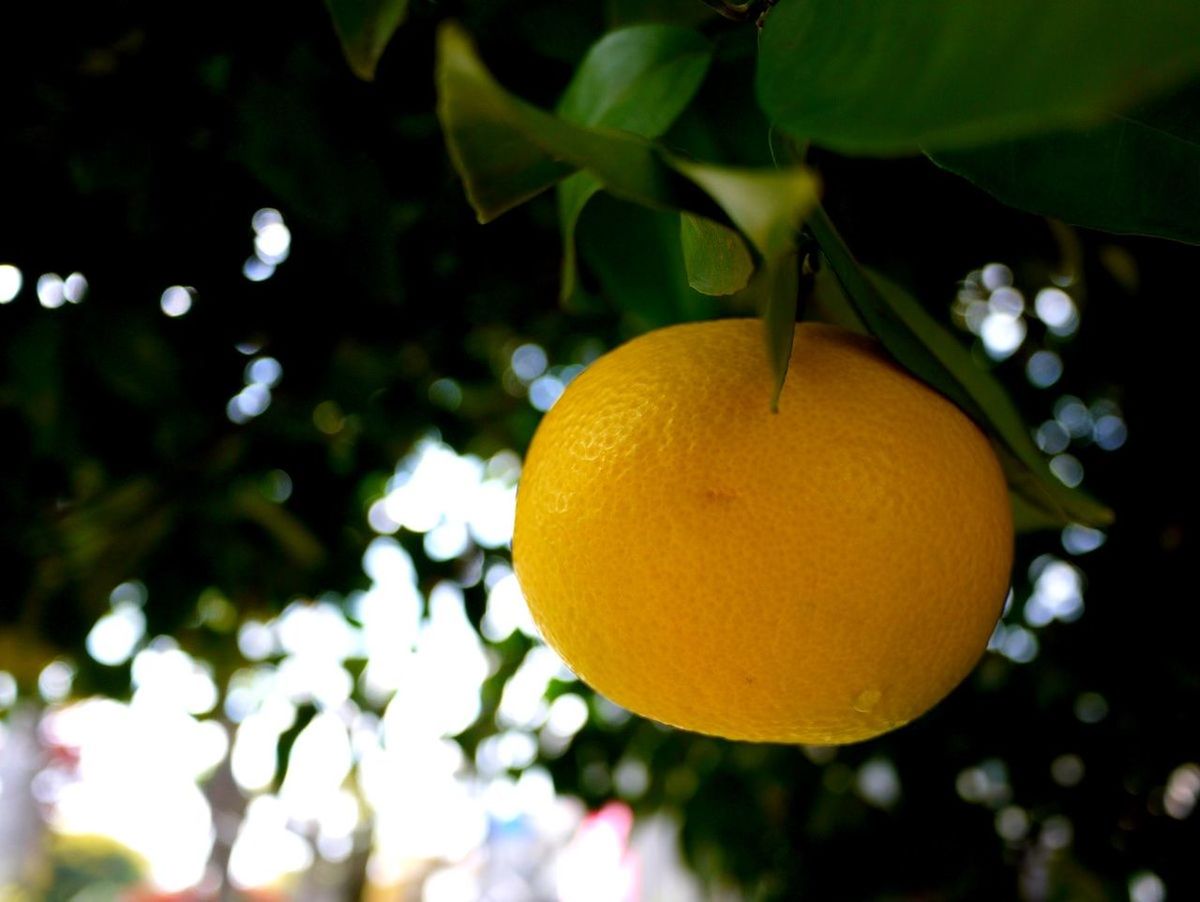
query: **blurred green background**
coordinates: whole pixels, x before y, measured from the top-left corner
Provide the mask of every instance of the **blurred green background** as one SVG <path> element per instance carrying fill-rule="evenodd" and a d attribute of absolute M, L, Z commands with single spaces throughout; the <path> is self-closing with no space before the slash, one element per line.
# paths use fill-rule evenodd
<path fill-rule="evenodd" d="M 1186 899 L 1200 896 L 1195 805 L 1200 789 L 1195 587 L 1194 329 L 1189 311 L 1200 273 L 1195 247 L 1081 231 L 1009 209 L 925 159 L 860 160 L 814 150 L 828 210 L 861 258 L 909 286 L 1011 390 L 1061 480 L 1084 483 L 1118 513 L 1111 530 L 1071 527 L 1019 538 L 1012 599 L 987 655 L 967 682 L 929 715 L 887 737 L 843 749 L 751 745 L 695 736 L 644 721 L 591 694 L 536 637 L 508 562 L 512 506 L 522 453 L 542 413 L 580 369 L 616 342 L 659 324 L 732 312 L 727 303 L 683 288 L 679 254 L 657 217 L 601 197 L 581 220 L 582 290 L 559 304 L 560 245 L 552 196 L 478 227 L 449 163 L 433 109 L 433 28 L 458 17 L 500 79 L 518 94 L 550 107 L 585 50 L 609 25 L 682 11 L 724 42 L 697 104 L 729 127 L 715 136 L 686 113 L 665 143 L 759 166 L 771 162 L 766 121 L 741 101 L 753 76 L 753 38 L 695 4 L 449 2 L 414 4 L 370 84 L 353 77 L 321 3 L 213 4 L 200 13 L 143 3 L 13 7 L 0 16 L 0 642 L 0 899 L 132 898 L 625 899 Z"/>

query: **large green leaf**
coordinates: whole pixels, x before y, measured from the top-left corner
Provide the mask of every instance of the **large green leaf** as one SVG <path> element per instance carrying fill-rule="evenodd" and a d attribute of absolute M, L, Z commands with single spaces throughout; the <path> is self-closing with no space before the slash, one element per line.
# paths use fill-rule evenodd
<path fill-rule="evenodd" d="M 408 0 L 326 0 L 347 60 L 355 74 L 367 81 L 373 80 L 378 62 L 395 31 L 403 23 L 408 7 Z"/>
<path fill-rule="evenodd" d="M 465 33 L 451 23 L 440 30 L 437 62 L 438 112 L 452 160 L 462 177 L 470 200 L 482 222 L 490 220 L 576 172 L 588 172 L 616 197 L 656 209 L 692 213 L 738 229 L 760 256 L 762 264 L 748 287 L 760 298 L 764 313 L 795 303 L 795 297 L 782 296 L 794 284 L 779 276 L 779 267 L 794 256 L 796 232 L 816 202 L 817 182 L 801 165 L 777 170 L 747 170 L 692 162 L 670 154 L 648 140 L 628 132 L 578 125 L 534 107 L 505 92 L 483 67 Z M 767 332 L 779 389 L 782 385 L 789 355 L 779 353 L 781 331 L 790 342 L 791 328 Z M 769 330 L 779 316 L 764 315 Z"/>
<path fill-rule="evenodd" d="M 694 30 L 670 25 L 639 25 L 608 33 L 589 50 L 556 108 L 560 118 L 583 125 L 619 129 L 649 138 L 660 137 L 683 111 L 701 85 L 712 58 L 712 46 Z M 594 175 L 582 171 L 559 184 L 558 197 L 563 244 L 561 294 L 565 299 L 573 293 L 576 279 L 575 232 L 578 219 L 589 200 L 603 187 Z"/>
<path fill-rule="evenodd" d="M 1183 81 L 1200 69 L 1200 3 L 1177 0 L 918 0 L 786 0 L 770 11 L 763 29 L 758 84 L 758 98 L 772 120 L 795 136 L 850 153 L 885 154 L 964 147 L 1097 120 L 1106 110 L 1121 109 Z"/>
<path fill-rule="evenodd" d="M 976 365 L 968 350 L 901 288 L 859 266 L 822 210 L 809 218 L 809 226 L 853 310 L 900 364 L 957 404 L 993 436 L 1011 488 L 1029 506 L 1042 512 L 1044 521 L 1062 525 L 1072 522 L 1101 526 L 1112 521 L 1112 512 L 1077 489 L 1067 487 L 1053 475 L 1042 452 L 1036 447 L 1017 408 L 1000 383 L 990 373 Z"/>
<path fill-rule="evenodd" d="M 936 163 L 965 177 L 1008 204 L 1080 225 L 1114 232 L 1152 235 L 1200 244 L 1200 82 L 1194 82 L 1178 93 L 1122 115 L 1112 114 L 1097 128 L 1022 139 L 968 150 L 933 154 Z"/>

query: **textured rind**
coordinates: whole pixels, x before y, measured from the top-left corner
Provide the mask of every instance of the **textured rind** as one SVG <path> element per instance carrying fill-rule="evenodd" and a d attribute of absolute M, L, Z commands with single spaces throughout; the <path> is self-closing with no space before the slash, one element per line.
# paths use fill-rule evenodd
<path fill-rule="evenodd" d="M 514 544 L 514 569 L 545 640 L 595 689 L 638 714 L 694 731 L 737 739 L 838 744 L 865 739 L 906 723 L 935 704 L 966 676 L 983 652 L 1008 592 L 1013 529 L 1005 481 L 985 435 L 951 403 L 895 366 L 869 341 L 829 325 L 799 324 L 778 414 L 771 414 L 771 382 L 757 320 L 722 320 L 663 328 L 642 336 L 602 357 L 575 380 L 543 420 L 528 453 L 518 494 Z"/>

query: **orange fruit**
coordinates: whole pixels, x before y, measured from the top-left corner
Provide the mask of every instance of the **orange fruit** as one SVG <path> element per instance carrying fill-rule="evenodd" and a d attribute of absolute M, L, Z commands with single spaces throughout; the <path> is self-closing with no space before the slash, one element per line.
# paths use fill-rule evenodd
<path fill-rule="evenodd" d="M 863 740 L 908 722 L 938 702 L 968 674 L 984 650 L 1008 590 L 1014 530 L 1004 476 L 986 436 L 956 406 L 887 359 L 874 342 L 833 326 L 797 324 L 790 368 L 776 414 L 771 411 L 772 382 L 757 320 L 730 319 L 668 327 L 643 335 L 598 359 L 572 383 L 542 421 L 530 446 L 518 491 L 513 553 L 517 578 L 546 640 L 585 682 L 613 701 L 641 715 L 688 730 L 735 739 L 830 744 Z"/>

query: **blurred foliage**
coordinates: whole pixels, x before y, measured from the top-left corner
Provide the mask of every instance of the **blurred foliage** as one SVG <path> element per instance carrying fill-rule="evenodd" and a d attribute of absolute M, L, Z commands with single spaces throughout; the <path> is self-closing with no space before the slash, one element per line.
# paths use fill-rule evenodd
<path fill-rule="evenodd" d="M 706 284 L 679 241 L 679 216 L 597 196 L 578 218 L 579 288 L 559 303 L 562 246 L 554 197 L 545 193 L 484 229 L 476 226 L 438 129 L 433 76 L 437 27 L 456 18 L 504 87 L 545 111 L 553 108 L 588 50 L 608 27 L 646 22 L 699 28 L 715 49 L 710 71 L 688 109 L 648 127 L 673 159 L 766 168 L 777 142 L 754 100 L 756 25 L 724 20 L 698 2 L 451 2 L 415 5 L 383 54 L 370 84 L 354 77 L 322 3 L 216 4 L 200 18 L 143 2 L 11 10 L 1 34 L 0 260 L 25 272 L 26 289 L 0 312 L 0 664 L 32 695 L 40 664 L 59 654 L 78 664 L 77 692 L 128 692 L 128 667 L 106 668 L 88 659 L 82 641 L 120 581 L 137 578 L 149 586 L 148 634 L 171 634 L 226 676 L 241 663 L 230 617 L 208 616 L 226 600 L 240 619 L 269 616 L 295 598 L 362 588 L 367 509 L 414 440 L 434 429 L 461 453 L 525 447 L 539 416 L 512 386 L 509 361 L 516 346 L 531 341 L 565 364 L 656 324 L 746 310 L 745 297 L 703 295 L 686 284 Z M 688 859 L 706 880 L 734 880 L 749 898 L 1116 898 L 1141 869 L 1160 874 L 1175 899 L 1198 895 L 1197 822 L 1163 814 L 1163 787 L 1174 768 L 1194 757 L 1200 694 L 1194 647 L 1195 446 L 1189 439 L 1194 333 L 1180 325 L 1200 262 L 1193 247 L 1068 229 L 1007 207 L 923 158 L 864 160 L 815 146 L 806 161 L 824 185 L 824 205 L 858 258 L 920 298 L 926 315 L 943 322 L 957 282 L 991 260 L 1008 262 L 1018 285 L 1038 287 L 1067 272 L 1084 322 L 1074 342 L 1045 337 L 1066 364 L 1061 390 L 1122 405 L 1132 438 L 1116 456 L 1083 447 L 1089 486 L 1118 513 L 1107 544 L 1086 558 L 1088 613 L 1077 623 L 1047 625 L 1032 664 L 989 655 L 966 684 L 920 722 L 875 742 L 834 752 L 730 743 L 613 716 L 592 696 L 593 720 L 549 766 L 557 787 L 595 805 L 610 797 L 621 762 L 643 762 L 650 780 L 636 807 L 682 812 Z M 252 251 L 251 214 L 278 207 L 292 231 L 292 254 L 266 282 L 247 281 L 241 267 Z M 251 358 L 239 346 L 278 358 L 285 371 L 265 414 L 235 425 L 225 413 Z M 468 754 L 492 731 L 501 688 L 530 645 L 517 633 L 493 648 L 500 664 L 484 687 L 484 715 L 460 738 Z M 813 60 L 772 38 L 772 17 L 861 7 L 783 0 L 763 28 L 764 51 L 798 80 Z M 1029 424 L 1049 416 L 1051 398 L 1023 378 L 1021 353 L 992 369 Z M 956 776 L 987 761 L 1004 761 L 1008 797 L 974 805 L 956 793 Z M 83 302 L 45 310 L 33 298 L 38 273 L 84 272 L 90 286 Z M 988 153 L 937 160 L 1008 199 L 1045 213 L 1041 199 L 990 181 Z M 881 807 L 856 790 L 865 764 L 890 760 L 902 780 L 899 799 Z M 401 533 L 425 588 L 462 574 L 466 561 L 432 562 L 412 534 Z M 184 318 L 164 317 L 158 298 L 171 285 L 194 287 L 194 307 Z M 1050 764 L 1065 753 L 1081 756 L 1087 771 L 1076 787 L 1054 782 Z M 1012 803 L 1028 814 L 1030 830 L 1009 840 L 997 834 L 998 810 Z M 1018 560 L 1062 551 L 1056 532 L 1022 537 Z M 1083 692 L 1107 698 L 1110 716 L 1091 724 L 1073 713 Z M 1108 177 L 1127 188 L 1157 168 L 1156 152 Z M 1060 849 L 1040 841 L 1053 817 L 1069 818 L 1074 840 Z M 759 81 L 764 103 L 802 138 L 822 136 L 772 100 Z M 925 133 L 868 139 L 888 151 L 917 148 Z M 466 589 L 467 612 L 478 626 L 486 595 L 478 583 Z M 1162 232 L 1194 240 L 1194 221 L 1168 220 Z M 462 389 L 456 407 L 431 388 L 447 377 Z M 869 70 L 903 90 L 905 80 L 882 62 Z M 857 152 L 868 142 L 848 133 L 827 143 Z M 1181 208 L 1195 210 L 1195 182 L 1181 183 Z M 746 230 L 734 211 L 695 210 Z M 1014 595 L 1027 598 L 1031 580 L 1018 568 Z M 812 27 L 813 41 L 831 35 L 827 18 Z M 285 499 L 275 486 L 282 470 L 293 486 Z M 1077 196 L 1109 190 L 1081 180 Z M 1029 28 L 1003 46 L 1033 42 Z M 858 129 L 870 116 L 840 118 Z M 1047 60 L 1038 79 L 1060 71 Z"/>

